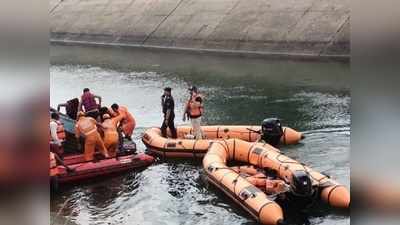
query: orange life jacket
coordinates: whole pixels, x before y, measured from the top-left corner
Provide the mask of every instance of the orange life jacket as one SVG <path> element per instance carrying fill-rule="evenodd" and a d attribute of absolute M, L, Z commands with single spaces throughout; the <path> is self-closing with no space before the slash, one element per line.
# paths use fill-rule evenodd
<path fill-rule="evenodd" d="M 97 131 L 96 120 L 90 117 L 81 117 L 76 124 L 76 128 L 85 136 L 87 136 L 91 134 L 96 132 Z"/>
<path fill-rule="evenodd" d="M 188 102 L 188 111 L 191 118 L 197 118 L 201 116 L 202 116 L 203 112 L 203 106 L 198 106 L 195 100 L 198 97 L 202 97 L 199 95 L 194 95 Z"/>
<path fill-rule="evenodd" d="M 118 115 L 118 116 L 110 118 L 111 119 L 106 119 L 102 124 L 103 127 L 105 131 L 117 131 L 117 126 L 119 122 L 123 119 L 124 115 Z"/>
<path fill-rule="evenodd" d="M 116 111 L 115 111 L 110 108 L 109 110 L 112 117 L 115 117 L 119 115 L 123 115 L 123 124 L 128 123 L 133 123 L 135 127 L 136 123 L 136 122 L 134 118 L 130 112 L 128 111 L 127 107 L 123 106 L 119 106 L 118 110 Z"/>
<path fill-rule="evenodd" d="M 64 141 L 66 139 L 66 135 L 63 123 L 59 122 L 61 121 L 54 120 L 50 120 L 56 122 L 57 124 L 57 135 L 58 139 L 61 139 L 59 140 Z M 51 132 L 50 135 L 50 140 L 52 140 L 51 136 Z"/>

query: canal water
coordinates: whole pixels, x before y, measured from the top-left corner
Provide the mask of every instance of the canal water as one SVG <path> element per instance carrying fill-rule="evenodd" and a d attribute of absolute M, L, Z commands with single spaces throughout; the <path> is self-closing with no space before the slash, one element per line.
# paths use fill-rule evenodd
<path fill-rule="evenodd" d="M 141 152 L 146 149 L 140 139 L 142 134 L 147 128 L 160 125 L 162 121 L 160 102 L 163 87 L 170 86 L 176 102 L 176 124 L 185 124 L 181 119 L 184 102 L 188 96 L 187 89 L 190 85 L 196 85 L 205 97 L 205 109 L 204 124 L 259 124 L 264 118 L 279 117 L 285 125 L 304 132 L 307 138 L 300 144 L 281 148 L 287 155 L 304 163 L 319 171 L 323 171 L 345 185 L 350 186 L 350 93 L 349 89 L 350 71 L 349 64 L 337 62 L 312 62 L 210 55 L 199 53 L 194 54 L 148 50 L 69 46 L 52 46 L 50 50 L 51 59 L 50 74 L 50 102 L 53 107 L 60 103 L 79 96 L 83 88 L 88 87 L 95 93 L 103 97 L 104 104 L 109 105 L 115 102 L 128 107 L 138 122 L 133 136 Z M 203 178 L 201 162 L 190 160 L 177 160 L 173 161 L 159 161 L 145 170 L 127 173 L 102 180 L 70 186 L 51 195 L 51 217 L 53 222 L 64 224 L 178 225 L 192 224 L 245 225 L 257 224 L 247 213 L 218 190 L 210 186 Z M 321 206 L 308 211 L 287 212 L 290 224 L 350 224 L 350 219 L 348 215 Z"/>

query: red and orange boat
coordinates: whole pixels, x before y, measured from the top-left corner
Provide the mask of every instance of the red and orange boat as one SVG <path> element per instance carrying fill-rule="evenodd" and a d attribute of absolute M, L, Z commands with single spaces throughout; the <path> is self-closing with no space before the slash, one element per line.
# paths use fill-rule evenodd
<path fill-rule="evenodd" d="M 66 134 L 66 140 L 64 143 L 64 151 L 65 156 L 62 161 L 64 165 L 57 165 L 54 160 L 50 160 L 50 174 L 51 184 L 56 186 L 60 184 L 71 183 L 83 181 L 93 178 L 103 177 L 109 175 L 120 173 L 127 171 L 146 167 L 152 164 L 156 160 L 152 156 L 142 153 L 136 154 L 136 144 L 132 142 L 123 145 L 123 151 L 119 152 L 115 158 L 103 158 L 96 161 L 85 161 L 82 151 L 77 151 L 77 147 L 79 144 L 74 135 L 75 120 L 71 116 L 77 115 L 76 113 L 64 114 L 56 110 L 51 108 L 49 112 L 56 112 L 60 115 L 60 119 L 64 126 Z M 99 154 L 94 158 L 99 158 Z"/>
<path fill-rule="evenodd" d="M 52 182 L 56 182 L 57 185 L 60 184 L 78 182 L 93 178 L 101 177 L 126 171 L 143 168 L 149 166 L 154 162 L 154 158 L 150 156 L 143 153 L 137 154 L 131 154 L 121 155 L 114 158 L 102 159 L 98 161 L 94 162 L 85 162 L 83 154 L 73 155 L 67 156 L 63 159 L 64 165 L 57 165 L 50 168 L 50 177 Z"/>

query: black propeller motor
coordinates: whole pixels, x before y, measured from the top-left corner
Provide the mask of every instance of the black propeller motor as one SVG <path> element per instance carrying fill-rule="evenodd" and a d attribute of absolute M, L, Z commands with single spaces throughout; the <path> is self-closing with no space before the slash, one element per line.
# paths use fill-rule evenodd
<path fill-rule="evenodd" d="M 313 194 L 312 181 L 308 173 L 304 172 L 306 171 L 298 170 L 300 171 L 294 171 L 292 175 L 292 180 L 291 187 L 293 194 L 297 195 L 298 196 L 307 197 L 312 195 Z"/>
<path fill-rule="evenodd" d="M 310 206 L 315 203 L 318 197 L 318 192 L 312 185 L 312 181 L 310 176 L 308 173 L 304 171 L 298 170 L 299 171 L 294 171 L 292 174 L 292 181 L 290 184 L 290 192 L 288 192 L 286 196 L 288 201 L 290 205 L 296 208 L 303 209 Z"/>
<path fill-rule="evenodd" d="M 280 143 L 280 140 L 283 134 L 283 131 L 281 123 L 279 119 L 277 118 L 267 118 L 262 121 L 261 128 L 261 139 L 267 143 L 275 147 Z"/>

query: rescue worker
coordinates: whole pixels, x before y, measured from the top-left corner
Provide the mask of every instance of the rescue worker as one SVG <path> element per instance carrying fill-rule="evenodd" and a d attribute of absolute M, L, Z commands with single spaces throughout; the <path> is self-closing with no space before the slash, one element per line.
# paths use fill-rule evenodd
<path fill-rule="evenodd" d="M 111 106 L 111 110 L 110 111 L 114 117 L 118 116 L 119 115 L 123 115 L 123 120 L 121 121 L 122 131 L 125 137 L 126 138 L 131 141 L 132 139 L 131 137 L 133 133 L 133 131 L 136 125 L 136 122 L 134 118 L 130 112 L 128 111 L 127 107 L 123 106 L 119 106 L 119 105 L 115 103 Z"/>
<path fill-rule="evenodd" d="M 177 133 L 176 129 L 174 125 L 174 120 L 175 116 L 174 109 L 175 104 L 171 93 L 172 89 L 170 87 L 166 87 L 165 89 L 164 87 L 164 93 L 161 97 L 161 99 L 162 111 L 164 115 L 164 119 L 162 124 L 161 127 L 161 132 L 163 137 L 167 137 L 167 127 L 169 128 L 172 136 L 172 138 L 176 139 L 177 137 Z"/>
<path fill-rule="evenodd" d="M 59 121 L 59 114 L 55 112 L 53 112 L 52 114 L 51 112 L 51 117 L 49 126 L 50 128 L 50 151 L 57 154 L 58 155 L 62 158 L 62 156 L 64 152 L 63 147 L 63 143 L 65 140 L 66 136 L 63 124 Z"/>
<path fill-rule="evenodd" d="M 119 115 L 115 117 L 112 117 L 107 113 L 103 115 L 103 119 L 104 121 L 102 124 L 104 131 L 104 144 L 107 149 L 110 156 L 111 157 L 116 157 L 117 153 L 118 146 L 119 140 L 119 136 L 117 130 L 118 125 L 121 120 L 123 119 L 124 115 Z"/>
<path fill-rule="evenodd" d="M 85 139 L 84 156 L 84 157 L 86 161 L 91 161 L 94 159 L 95 149 L 97 147 L 103 155 L 105 158 L 109 158 L 109 155 L 102 139 L 97 129 L 97 126 L 102 127 L 102 125 L 98 123 L 97 122 L 96 120 L 91 117 L 86 117 L 84 112 L 79 112 L 78 115 L 78 121 L 76 122 L 75 129 L 75 135 L 79 143 L 79 138 L 82 134 Z"/>
<path fill-rule="evenodd" d="M 203 101 L 202 97 L 198 92 L 197 87 L 193 86 L 192 86 L 188 89 L 190 92 L 190 97 L 188 101 L 185 106 L 185 109 L 183 117 L 183 121 L 187 121 L 185 120 L 190 118 L 193 131 L 193 133 L 196 139 L 202 139 L 203 137 L 203 133 L 201 129 L 201 118 L 203 114 Z"/>
<path fill-rule="evenodd" d="M 102 98 L 99 96 L 95 95 L 90 92 L 89 88 L 84 88 L 83 91 L 80 102 L 79 101 L 78 111 L 83 111 L 87 114 L 86 115 L 91 117 L 95 119 L 97 119 L 99 112 L 99 107 L 101 106 Z M 98 102 L 97 104 L 96 100 L 97 98 Z"/>

